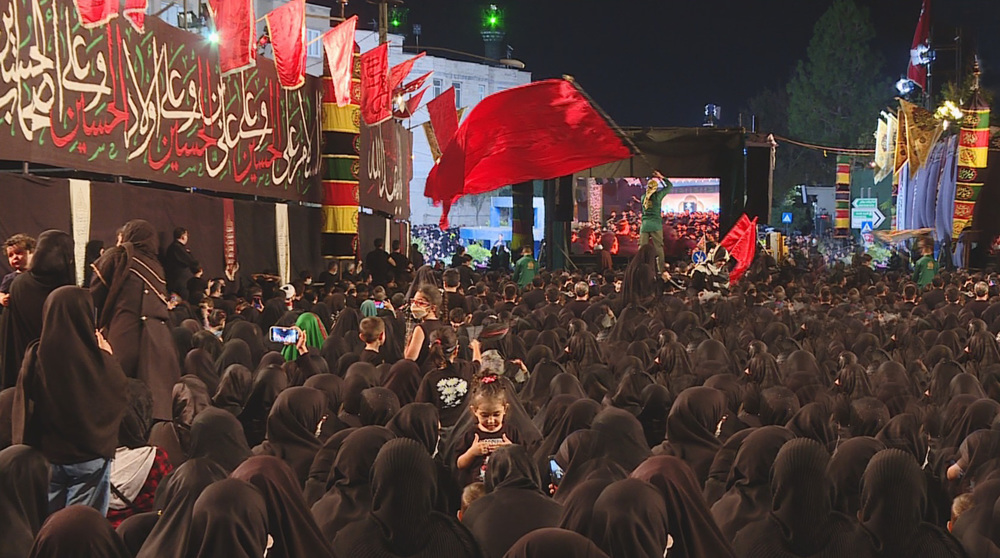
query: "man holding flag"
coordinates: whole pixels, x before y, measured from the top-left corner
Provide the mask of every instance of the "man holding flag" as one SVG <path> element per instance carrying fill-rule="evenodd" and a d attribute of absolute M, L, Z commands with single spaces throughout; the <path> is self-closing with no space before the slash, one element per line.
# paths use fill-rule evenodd
<path fill-rule="evenodd" d="M 647 184 L 646 191 L 642 199 L 642 212 L 639 241 L 640 248 L 651 242 L 656 251 L 658 260 L 658 268 L 662 270 L 665 262 L 664 253 L 662 208 L 662 200 L 670 192 L 672 185 L 659 171 L 655 171 Z"/>

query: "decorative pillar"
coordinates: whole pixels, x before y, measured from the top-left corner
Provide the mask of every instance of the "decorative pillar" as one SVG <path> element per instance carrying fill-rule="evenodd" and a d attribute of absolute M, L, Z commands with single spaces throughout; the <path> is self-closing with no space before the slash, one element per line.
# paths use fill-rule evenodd
<path fill-rule="evenodd" d="M 851 225 L 850 221 L 851 163 L 851 158 L 846 155 L 837 155 L 836 188 L 835 237 L 840 238 L 847 238 L 850 234 L 850 229 Z"/>
<path fill-rule="evenodd" d="M 534 185 L 532 181 L 528 181 L 512 185 L 512 199 L 511 220 L 512 232 L 511 249 L 515 259 L 523 246 L 530 246 L 534 253 L 534 241 L 533 237 L 534 215 L 533 201 Z"/>
<path fill-rule="evenodd" d="M 323 137 L 321 180 L 323 191 L 323 208 L 322 246 L 324 258 L 351 259 L 359 256 L 358 233 L 360 155 L 361 144 L 360 137 L 361 114 L 360 109 L 361 74 L 359 50 L 356 44 L 352 65 L 351 104 L 344 107 L 337 107 L 328 63 L 324 62 L 322 117 L 321 126 Z"/>
<path fill-rule="evenodd" d="M 979 66 L 977 61 L 974 70 L 973 94 L 968 103 L 963 109 L 963 119 L 959 136 L 957 180 L 954 202 L 954 212 L 952 238 L 957 240 L 963 229 L 971 224 L 975 205 L 983 185 L 984 175 L 988 160 L 990 107 L 982 98 L 979 87 Z"/>

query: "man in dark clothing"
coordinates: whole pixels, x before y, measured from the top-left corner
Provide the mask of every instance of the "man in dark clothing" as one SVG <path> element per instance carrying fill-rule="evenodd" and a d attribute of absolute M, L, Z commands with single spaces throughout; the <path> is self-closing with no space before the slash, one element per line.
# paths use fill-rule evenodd
<path fill-rule="evenodd" d="M 328 264 L 327 270 L 326 270 L 319 274 L 317 282 L 326 292 L 330 291 L 336 282 L 339 270 L 339 265 L 337 260 L 331 260 Z"/>
<path fill-rule="evenodd" d="M 922 304 L 930 310 L 934 310 L 945 301 L 944 286 L 944 280 L 939 276 L 935 275 L 932 280 L 931 283 L 932 288 L 924 293 L 921 299 Z"/>
<path fill-rule="evenodd" d="M 574 287 L 575 300 L 567 303 L 565 307 L 573 313 L 576 318 L 582 318 L 583 313 L 588 309 L 590 304 L 588 300 L 589 299 L 590 287 L 586 282 L 580 281 Z"/>
<path fill-rule="evenodd" d="M 504 312 L 512 312 L 516 305 L 517 293 L 517 286 L 512 283 L 507 283 L 503 288 L 503 301 L 497 303 L 494 307 L 494 309 L 498 314 Z"/>
<path fill-rule="evenodd" d="M 425 259 L 423 255 L 419 250 L 418 244 L 414 243 L 411 245 L 410 256 L 411 262 L 415 270 L 425 265 Z"/>
<path fill-rule="evenodd" d="M 543 289 L 544 285 L 544 280 L 539 276 L 535 276 L 531 283 L 532 289 L 523 293 L 522 296 L 522 300 L 527 306 L 532 311 L 545 301 L 545 294 Z"/>
<path fill-rule="evenodd" d="M 458 269 L 449 269 L 443 275 L 443 280 L 445 295 L 445 302 L 449 312 L 454 309 L 459 308 L 463 310 L 467 315 L 471 313 L 469 304 L 465 295 L 459 292 L 460 286 L 460 273 Z"/>
<path fill-rule="evenodd" d="M 975 284 L 973 288 L 973 293 L 976 299 L 968 301 L 964 306 L 964 309 L 969 311 L 975 318 L 980 318 L 985 310 L 990 306 L 989 299 L 989 285 L 982 281 Z"/>
<path fill-rule="evenodd" d="M 454 268 L 458 268 L 464 264 L 465 258 L 465 254 L 466 250 L 464 246 L 458 246 L 457 250 L 453 256 L 450 267 Z"/>
<path fill-rule="evenodd" d="M 494 270 L 506 272 L 510 270 L 511 254 L 509 250 L 501 237 L 494 245 L 491 251 L 490 269 Z"/>
<path fill-rule="evenodd" d="M 174 240 L 168 247 L 163 256 L 162 261 L 168 289 L 171 293 L 175 293 L 185 300 L 189 299 L 188 282 L 198 270 L 200 266 L 187 246 L 189 235 L 188 231 L 182 227 L 174 228 L 173 236 Z"/>
<path fill-rule="evenodd" d="M 538 310 L 543 316 L 549 314 L 556 316 L 558 316 L 563 308 L 559 303 L 560 299 L 560 293 L 558 288 L 554 286 L 549 286 L 545 291 L 545 296 L 546 304 Z"/>
<path fill-rule="evenodd" d="M 368 253 L 365 257 L 365 267 L 371 276 L 371 286 L 386 285 L 390 278 L 390 273 L 395 263 L 384 249 L 384 239 L 378 237 L 374 242 L 374 250 Z"/>
<path fill-rule="evenodd" d="M 397 283 L 401 283 L 413 269 L 410 260 L 401 252 L 400 245 L 401 247 L 400 241 L 396 240 L 391 242 L 392 251 L 390 257 L 394 263 L 394 272 Z"/>

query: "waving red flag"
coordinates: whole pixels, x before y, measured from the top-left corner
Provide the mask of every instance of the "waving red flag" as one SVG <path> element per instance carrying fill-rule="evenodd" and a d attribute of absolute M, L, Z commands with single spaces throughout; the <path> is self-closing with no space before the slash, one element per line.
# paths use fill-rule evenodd
<path fill-rule="evenodd" d="M 427 103 L 429 118 L 440 150 L 443 154 L 458 130 L 458 120 L 454 87 L 451 87 Z"/>
<path fill-rule="evenodd" d="M 930 0 L 923 0 L 922 7 L 910 52 L 910 62 L 907 73 L 907 77 L 921 87 L 922 90 L 926 90 L 927 84 L 927 66 L 921 63 L 921 58 L 926 58 L 930 47 Z"/>
<path fill-rule="evenodd" d="M 119 4 L 117 0 L 74 0 L 74 2 L 81 25 L 86 28 L 93 28 L 98 27 L 107 23 L 112 19 L 118 16 L 118 10 Z"/>
<path fill-rule="evenodd" d="M 361 55 L 361 82 L 362 86 L 361 105 L 362 117 L 367 125 L 373 126 L 391 118 L 391 91 L 389 84 L 388 42 L 366 52 Z"/>
<path fill-rule="evenodd" d="M 416 56 L 409 59 L 395 66 L 390 69 L 389 86 L 390 91 L 394 91 L 402 85 L 403 81 L 409 74 L 412 70 L 414 63 L 425 55 L 425 53 L 421 53 Z"/>
<path fill-rule="evenodd" d="M 139 32 L 144 32 L 144 25 L 146 13 L 148 6 L 148 0 L 125 0 L 124 8 L 122 13 L 132 26 Z"/>
<path fill-rule="evenodd" d="M 744 213 L 720 243 L 738 263 L 736 267 L 730 274 L 730 284 L 735 284 L 742 276 L 750 266 L 755 256 L 757 241 L 756 229 L 757 221 L 756 217 L 751 221 Z"/>
<path fill-rule="evenodd" d="M 268 13 L 265 17 L 274 54 L 276 69 L 281 86 L 286 89 L 297 89 L 305 83 L 306 56 L 306 41 L 305 0 L 293 0 Z"/>
<path fill-rule="evenodd" d="M 357 16 L 353 16 L 324 34 L 322 40 L 334 88 L 337 105 L 343 108 L 351 103 L 351 79 L 354 50 L 354 38 L 357 20 Z"/>
<path fill-rule="evenodd" d="M 632 152 L 608 122 L 571 81 L 561 79 L 537 82 L 499 92 L 487 97 L 472 109 L 443 153 L 441 160 L 431 171 L 426 182 L 425 196 L 443 204 L 441 224 L 445 228 L 451 204 L 463 195 L 484 193 L 508 185 L 535 179 L 552 179 L 603 164 L 631 157 Z"/>
<path fill-rule="evenodd" d="M 256 56 L 255 16 L 253 0 L 209 0 L 209 7 L 219 39 L 218 43 L 220 67 L 223 76 L 244 70 L 255 65 Z"/>

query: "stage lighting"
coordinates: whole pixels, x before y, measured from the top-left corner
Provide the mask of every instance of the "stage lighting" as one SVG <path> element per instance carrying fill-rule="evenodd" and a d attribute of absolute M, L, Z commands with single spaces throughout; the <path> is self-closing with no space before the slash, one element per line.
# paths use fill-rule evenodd
<path fill-rule="evenodd" d="M 913 92 L 916 87 L 916 83 L 909 79 L 904 77 L 897 81 L 895 85 L 896 90 L 900 95 L 905 97 L 909 95 Z"/>

